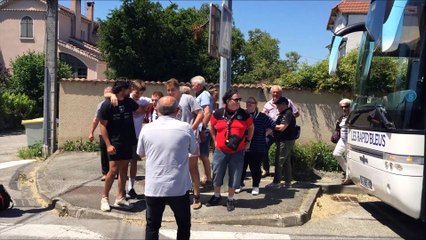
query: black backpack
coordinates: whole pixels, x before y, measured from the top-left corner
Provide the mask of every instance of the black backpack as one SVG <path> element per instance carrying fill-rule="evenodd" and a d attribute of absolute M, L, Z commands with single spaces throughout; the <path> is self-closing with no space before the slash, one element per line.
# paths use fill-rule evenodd
<path fill-rule="evenodd" d="M 6 190 L 2 184 L 0 184 L 0 211 L 8 209 L 13 207 L 13 202 L 9 194 Z"/>

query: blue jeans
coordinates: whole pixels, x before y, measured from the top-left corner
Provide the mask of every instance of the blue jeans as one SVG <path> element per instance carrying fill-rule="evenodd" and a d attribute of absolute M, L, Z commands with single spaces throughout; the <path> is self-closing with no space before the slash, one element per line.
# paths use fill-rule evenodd
<path fill-rule="evenodd" d="M 146 228 L 145 239 L 159 239 L 159 230 L 161 226 L 163 212 L 167 203 L 173 211 L 178 228 L 177 233 L 177 239 L 190 239 L 191 218 L 190 205 L 190 197 L 188 191 L 184 196 L 168 197 L 151 197 L 145 196 L 146 204 L 146 222 L 147 220 Z"/>
<path fill-rule="evenodd" d="M 229 181 L 228 186 L 235 189 L 240 187 L 241 179 L 242 172 L 244 164 L 244 150 L 238 152 L 232 153 L 226 153 L 216 148 L 213 155 L 213 161 L 212 165 L 213 173 L 213 182 L 214 186 L 222 186 L 225 173 L 228 167 Z"/>

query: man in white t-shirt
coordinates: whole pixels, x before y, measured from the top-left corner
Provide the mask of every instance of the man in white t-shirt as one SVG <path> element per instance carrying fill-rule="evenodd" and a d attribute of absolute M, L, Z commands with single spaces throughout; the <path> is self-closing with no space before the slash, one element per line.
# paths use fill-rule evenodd
<path fill-rule="evenodd" d="M 145 111 L 147 107 L 151 104 L 151 99 L 143 96 L 143 94 L 146 90 L 146 87 L 144 83 L 140 81 L 132 81 L 132 91 L 130 96 L 138 105 L 144 107 L 140 110 L 133 112 L 133 119 L 136 137 L 138 139 L 141 130 L 145 115 Z M 135 192 L 134 187 L 135 180 L 137 173 L 137 161 L 141 159 L 136 153 L 136 145 L 132 148 L 133 154 L 132 158 L 130 162 L 129 178 L 128 183 L 126 194 L 126 198 L 137 198 L 138 194 Z"/>

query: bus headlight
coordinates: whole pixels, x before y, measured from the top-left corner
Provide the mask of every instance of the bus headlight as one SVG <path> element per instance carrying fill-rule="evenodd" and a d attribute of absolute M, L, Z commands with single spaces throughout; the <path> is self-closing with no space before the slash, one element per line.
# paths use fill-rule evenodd
<path fill-rule="evenodd" d="M 385 153 L 383 153 L 383 159 L 386 160 L 394 162 L 402 163 L 415 164 L 424 165 L 424 157 L 422 156 L 418 156 L 400 155 Z"/>

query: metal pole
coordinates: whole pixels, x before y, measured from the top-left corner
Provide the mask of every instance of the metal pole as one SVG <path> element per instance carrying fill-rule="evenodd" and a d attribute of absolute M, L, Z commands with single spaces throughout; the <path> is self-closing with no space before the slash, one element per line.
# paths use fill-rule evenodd
<path fill-rule="evenodd" d="M 56 134 L 57 122 L 56 118 L 57 116 L 57 77 L 57 57 L 58 23 L 58 0 L 47 0 L 46 32 L 45 59 L 45 73 L 44 104 L 44 118 L 43 127 L 44 129 L 43 156 L 46 157 L 56 151 L 57 145 L 57 138 Z"/>
<path fill-rule="evenodd" d="M 225 93 L 225 92 L 231 88 L 231 57 L 232 51 L 230 51 L 229 58 L 221 57 L 220 58 L 220 73 L 219 94 L 219 107 L 223 107 L 224 105 L 223 100 L 222 102 L 222 97 Z M 232 12 L 232 0 L 223 0 L 223 2 Z M 229 37 L 229 41 L 230 43 L 232 39 L 231 34 L 232 36 L 232 27 L 228 29 L 230 31 L 228 35 Z"/>
<path fill-rule="evenodd" d="M 232 48 L 230 48 L 229 54 L 229 58 L 226 58 L 221 56 L 220 59 L 220 76 L 219 97 L 219 106 L 220 108 L 224 107 L 224 104 L 222 100 L 222 96 L 231 88 L 231 58 Z M 232 12 L 232 0 L 223 0 L 223 2 Z M 226 172 L 224 178 L 224 183 L 228 183 L 229 181 L 229 170 L 227 167 Z M 227 192 L 228 190 L 228 185 L 230 184 L 224 184 L 224 186 L 221 190 L 221 192 Z M 230 31 L 228 35 L 229 37 L 228 39 L 231 44 L 232 27 L 230 27 L 229 30 Z M 220 24 L 224 24 L 223 22 Z"/>

